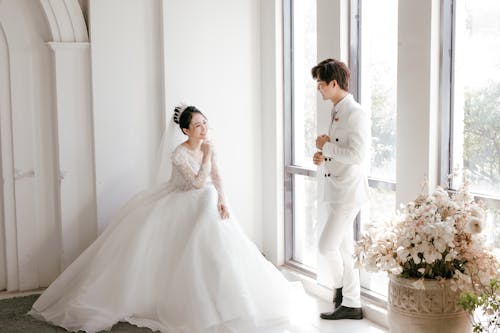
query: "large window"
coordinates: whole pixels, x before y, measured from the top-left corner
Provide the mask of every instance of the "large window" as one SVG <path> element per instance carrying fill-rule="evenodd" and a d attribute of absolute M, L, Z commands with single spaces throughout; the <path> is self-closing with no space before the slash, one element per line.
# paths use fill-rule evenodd
<path fill-rule="evenodd" d="M 317 221 L 317 185 L 315 177 L 315 167 L 312 162 L 312 157 L 315 151 L 317 98 L 316 83 L 311 77 L 310 70 L 317 62 L 316 9 L 316 1 L 285 1 L 287 14 L 286 33 L 287 48 L 290 52 L 287 57 L 286 83 L 288 86 L 286 99 L 289 103 L 286 122 L 288 129 L 286 155 L 286 167 L 287 241 L 287 258 L 289 262 L 303 268 L 309 272 L 314 272 L 317 265 Z"/>
<path fill-rule="evenodd" d="M 444 122 L 450 125 L 448 129 L 450 140 L 442 143 L 451 147 L 449 156 L 444 156 L 447 167 L 443 173 L 452 173 L 456 170 L 460 171 L 451 178 L 450 187 L 455 190 L 462 182 L 464 171 L 471 184 L 471 189 L 475 196 L 483 200 L 488 205 L 488 215 L 485 225 L 490 242 L 500 249 L 500 102 L 500 2 L 496 0 L 452 0 L 444 2 L 449 14 L 444 18 L 448 28 L 444 37 L 446 48 L 443 53 L 452 55 L 444 71 L 444 94 L 447 98 L 444 103 L 448 108 Z"/>
<path fill-rule="evenodd" d="M 285 1 L 285 10 L 288 14 L 285 18 L 285 35 L 287 55 L 285 75 L 287 112 L 286 123 L 286 184 L 287 262 L 313 274 L 317 271 L 318 202 L 318 190 L 315 175 L 316 168 L 312 163 L 312 156 L 315 151 L 314 140 L 317 134 L 316 124 L 318 95 L 315 83 L 311 77 L 310 70 L 318 62 L 317 51 L 317 22 L 315 1 L 291 1 Z M 370 176 L 371 204 L 360 215 L 360 228 L 369 223 L 376 223 L 390 218 L 395 211 L 396 109 L 397 31 L 397 0 L 352 0 L 351 5 L 351 40 L 358 40 L 356 44 L 351 44 L 352 49 L 350 63 L 352 73 L 351 88 L 353 95 L 372 116 L 372 140 Z M 386 296 L 387 282 L 386 274 L 369 274 L 362 272 L 362 287 Z M 377 36 L 384 36 L 383 40 Z"/>
<path fill-rule="evenodd" d="M 370 205 L 360 214 L 361 220 L 361 231 L 368 224 L 376 224 L 391 219 L 395 212 L 396 196 L 396 136 L 397 56 L 398 6 L 398 0 L 353 0 L 350 7 L 358 10 L 351 11 L 351 21 L 355 22 L 358 17 L 358 43 L 351 52 L 353 58 L 356 57 L 360 60 L 356 62 L 351 61 L 351 65 L 357 63 L 359 68 L 351 68 L 353 72 L 359 71 L 358 99 L 363 107 L 371 113 L 372 129 L 371 159 L 369 176 L 370 194 Z M 361 287 L 386 297 L 388 280 L 385 273 L 374 274 L 361 271 Z"/>
<path fill-rule="evenodd" d="M 441 70 L 440 111 L 442 118 L 440 124 L 441 184 L 448 183 L 452 191 L 462 183 L 462 174 L 456 174 L 448 180 L 448 175 L 457 170 L 467 173 L 472 192 L 487 205 L 488 211 L 484 227 L 489 241 L 500 251 L 500 21 L 500 0 L 441 0 L 442 54 L 439 65 Z M 369 182 L 371 194 L 370 206 L 361 212 L 357 231 L 362 231 L 365 226 L 390 219 L 396 211 L 396 158 L 397 151 L 396 134 L 397 105 L 398 21 L 398 0 L 350 0 L 349 41 L 349 64 L 352 72 L 351 89 L 354 96 L 371 114 L 372 136 Z M 314 152 L 314 140 L 316 133 L 317 94 L 314 82 L 310 76 L 310 68 L 317 63 L 317 29 L 315 1 L 285 0 L 285 44 L 286 128 L 285 170 L 287 253 L 288 262 L 313 273 L 317 271 L 318 193 L 315 176 L 316 167 L 312 165 L 311 157 Z M 376 296 L 387 296 L 387 278 L 385 273 L 373 274 L 361 271 L 362 288 Z"/>
<path fill-rule="evenodd" d="M 288 262 L 314 274 L 317 269 L 318 204 L 318 189 L 311 157 L 315 151 L 314 140 L 317 133 L 316 122 L 317 101 L 318 97 L 315 82 L 311 77 L 310 70 L 317 62 L 317 29 L 315 1 L 286 1 L 289 7 L 285 9 L 289 14 L 285 23 L 290 29 L 285 29 L 285 39 L 289 44 L 285 46 L 290 52 L 287 58 L 287 68 L 285 81 L 288 86 L 286 100 L 289 104 L 287 113 L 286 184 L 287 239 L 287 256 Z M 372 115 L 372 140 L 370 177 L 371 203 L 360 215 L 360 228 L 369 223 L 376 223 L 390 218 L 395 209 L 396 99 L 397 43 L 397 0 L 352 0 L 351 5 L 351 37 L 358 41 L 351 53 L 352 91 L 356 98 Z M 362 286 L 385 296 L 387 288 L 387 280 L 384 274 L 369 274 L 362 272 Z M 354 64 L 359 64 L 359 68 L 353 68 Z M 383 40 L 377 36 L 386 36 Z"/>

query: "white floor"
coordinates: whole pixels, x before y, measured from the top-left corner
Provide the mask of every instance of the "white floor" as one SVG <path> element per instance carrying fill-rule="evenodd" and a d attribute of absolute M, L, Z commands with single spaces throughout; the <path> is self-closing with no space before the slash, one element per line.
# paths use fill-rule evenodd
<path fill-rule="evenodd" d="M 320 313 L 332 310 L 333 305 L 322 300 L 314 296 L 308 294 L 303 304 L 298 305 L 293 323 L 276 326 L 270 328 L 262 329 L 254 333 L 362 333 L 387 333 L 388 330 L 366 319 L 360 320 L 345 320 L 333 321 L 323 320 L 318 317 Z M 35 293 L 39 293 L 42 291 L 33 291 L 29 292 L 11 293 L 0 292 L 0 299 L 24 296 Z"/>
<path fill-rule="evenodd" d="M 388 330 L 366 319 L 360 320 L 343 320 L 335 321 L 323 320 L 318 317 L 321 312 L 331 311 L 333 307 L 333 303 L 328 303 L 314 296 L 308 295 L 306 301 L 297 310 L 298 313 L 295 317 L 296 319 L 294 323 L 263 330 L 255 333 L 362 333 L 387 333 Z"/>

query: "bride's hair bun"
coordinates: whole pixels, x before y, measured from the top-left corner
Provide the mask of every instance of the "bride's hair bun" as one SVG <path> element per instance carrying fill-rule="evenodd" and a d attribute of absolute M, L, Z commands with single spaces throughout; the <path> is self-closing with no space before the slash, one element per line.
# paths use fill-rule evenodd
<path fill-rule="evenodd" d="M 197 113 L 201 114 L 206 120 L 206 118 L 200 110 L 199 110 L 194 106 L 190 106 L 183 104 L 182 104 L 174 108 L 174 110 L 173 121 L 178 124 L 182 132 L 185 134 L 184 130 L 189 128 L 193 115 L 193 114 Z"/>
<path fill-rule="evenodd" d="M 174 112 L 173 119 L 175 123 L 179 124 L 180 119 L 181 115 L 188 107 L 189 106 L 185 104 L 181 104 L 177 106 L 176 106 L 174 110 Z"/>

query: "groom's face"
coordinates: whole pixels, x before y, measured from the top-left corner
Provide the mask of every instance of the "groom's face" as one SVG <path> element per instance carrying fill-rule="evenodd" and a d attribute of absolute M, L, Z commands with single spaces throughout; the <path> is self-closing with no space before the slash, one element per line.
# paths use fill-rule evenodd
<path fill-rule="evenodd" d="M 319 80 L 317 80 L 317 88 L 320 93 L 321 93 L 323 100 L 327 100 L 332 99 L 334 92 L 335 82 L 334 80 L 329 83 L 325 81 Z"/>

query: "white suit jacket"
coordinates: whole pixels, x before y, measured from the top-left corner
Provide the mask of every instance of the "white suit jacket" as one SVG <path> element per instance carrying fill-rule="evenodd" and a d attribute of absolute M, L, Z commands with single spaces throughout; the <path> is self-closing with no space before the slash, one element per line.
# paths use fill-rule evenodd
<path fill-rule="evenodd" d="M 348 94 L 333 107 L 336 113 L 330 124 L 329 131 L 330 142 L 326 142 L 322 150 L 325 161 L 322 168 L 318 170 L 318 176 L 324 180 L 323 189 L 323 200 L 327 202 L 339 203 L 347 205 L 351 204 L 356 206 L 368 201 L 368 184 L 367 179 L 369 150 L 371 138 L 371 122 L 369 116 L 354 99 L 352 95 Z"/>

